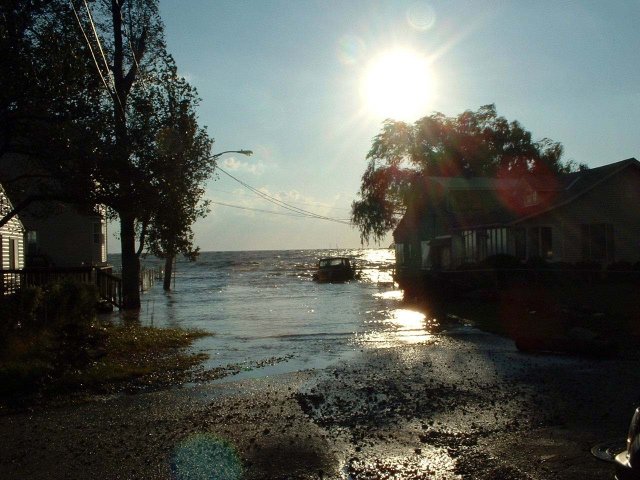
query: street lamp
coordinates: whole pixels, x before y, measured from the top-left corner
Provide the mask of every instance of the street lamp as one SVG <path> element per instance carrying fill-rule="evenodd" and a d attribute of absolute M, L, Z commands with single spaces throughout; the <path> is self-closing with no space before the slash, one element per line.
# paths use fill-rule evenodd
<path fill-rule="evenodd" d="M 228 153 L 236 153 L 248 156 L 251 156 L 254 152 L 250 150 L 228 150 L 230 151 L 225 151 L 215 154 L 210 157 L 211 160 L 215 160 L 221 156 Z"/>

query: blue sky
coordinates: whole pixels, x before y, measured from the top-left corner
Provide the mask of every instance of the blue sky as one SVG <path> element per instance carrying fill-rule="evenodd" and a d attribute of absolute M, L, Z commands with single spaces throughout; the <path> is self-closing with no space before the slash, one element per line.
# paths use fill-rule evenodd
<path fill-rule="evenodd" d="M 252 157 L 233 155 L 221 158 L 221 167 L 246 183 L 298 207 L 336 218 L 347 218 L 366 164 L 365 155 L 384 118 L 362 97 L 362 86 L 369 63 L 384 51 L 403 47 L 427 57 L 434 86 L 422 116 L 439 110 L 449 116 L 495 102 L 499 114 L 522 123 L 536 138 L 549 137 L 564 144 L 566 158 L 596 166 L 640 155 L 640 38 L 636 24 L 640 16 L 640 2 L 568 1 L 504 2 L 443 0 L 427 2 L 406 1 L 216 0 L 165 0 L 160 2 L 168 45 L 182 73 L 196 86 L 202 99 L 199 118 L 216 140 L 214 152 L 244 148 L 255 151 Z M 196 222 L 196 240 L 203 250 L 224 250 L 359 247 L 359 233 L 351 227 L 332 222 L 268 214 L 215 205 L 207 218 Z M 212 200 L 256 209 L 279 210 L 223 175 L 208 184 L 207 195 Z"/>

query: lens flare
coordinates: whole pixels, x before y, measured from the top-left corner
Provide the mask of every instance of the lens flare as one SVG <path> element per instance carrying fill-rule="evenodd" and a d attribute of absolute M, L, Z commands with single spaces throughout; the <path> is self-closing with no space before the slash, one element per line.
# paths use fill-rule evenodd
<path fill-rule="evenodd" d="M 188 437 L 176 446 L 171 463 L 172 477 L 177 480 L 241 480 L 243 469 L 237 453 L 229 443 L 211 434 L 202 433 Z"/>
<path fill-rule="evenodd" d="M 421 3 L 416 3 L 409 7 L 406 13 L 406 17 L 407 21 L 411 27 L 419 31 L 426 31 L 434 26 L 436 19 L 435 10 L 427 3 L 419 2 Z"/>
<path fill-rule="evenodd" d="M 337 51 L 338 59 L 345 65 L 353 65 L 359 62 L 362 58 L 366 49 L 364 41 L 359 37 L 355 35 L 345 35 L 338 41 L 338 53 Z"/>

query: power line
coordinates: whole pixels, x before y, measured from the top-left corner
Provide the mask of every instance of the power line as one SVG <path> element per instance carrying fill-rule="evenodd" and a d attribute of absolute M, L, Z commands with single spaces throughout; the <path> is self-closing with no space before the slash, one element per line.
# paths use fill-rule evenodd
<path fill-rule="evenodd" d="M 108 62 L 105 54 L 99 37 L 97 32 L 91 11 L 86 0 L 84 0 L 85 10 L 86 8 L 88 18 L 91 26 L 99 48 L 107 72 L 110 70 Z"/>
<path fill-rule="evenodd" d="M 325 203 L 319 202 L 304 202 L 299 200 L 293 201 L 290 200 L 289 203 L 294 204 L 313 206 L 317 206 L 326 208 L 330 210 L 336 210 L 351 211 L 351 209 L 346 207 L 335 207 Z M 215 188 L 215 193 L 223 193 L 235 195 L 245 196 L 243 192 L 237 191 L 233 191 Z"/>
<path fill-rule="evenodd" d="M 212 200 L 210 200 L 210 203 L 223 206 L 244 210 L 251 211 L 266 213 L 277 215 L 285 216 L 289 216 L 301 218 L 311 218 L 307 216 L 300 214 L 277 212 L 269 210 L 261 209 L 254 208 L 231 204 Z"/>
<path fill-rule="evenodd" d="M 262 198 L 280 207 L 304 216 L 330 221 L 347 225 L 351 225 L 351 222 L 345 220 L 324 216 L 294 206 L 280 200 L 263 192 L 240 180 L 218 166 L 216 168 L 229 177 Z"/>
<path fill-rule="evenodd" d="M 80 18 L 72 0 L 68 0 L 73 10 L 75 17 L 84 37 L 86 42 L 88 46 L 95 65 L 98 72 L 106 89 L 111 97 L 114 98 L 114 96 L 103 75 L 96 57 L 92 46 L 90 41 L 82 25 Z"/>
<path fill-rule="evenodd" d="M 91 26 L 103 60 L 108 73 L 111 70 L 102 46 L 93 18 L 91 11 L 87 2 L 87 0 L 84 0 L 84 3 Z M 123 114 L 123 119 L 124 117 L 126 121 L 126 117 L 124 107 L 122 102 L 120 98 L 115 84 L 115 80 L 110 76 L 112 83 L 115 96 L 120 106 L 120 108 Z"/>

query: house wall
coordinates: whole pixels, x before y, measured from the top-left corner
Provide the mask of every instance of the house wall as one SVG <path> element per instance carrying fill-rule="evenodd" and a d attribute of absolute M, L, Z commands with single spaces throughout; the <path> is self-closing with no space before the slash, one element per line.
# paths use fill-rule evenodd
<path fill-rule="evenodd" d="M 415 269 L 425 268 L 425 263 L 423 260 L 423 250 L 425 246 L 424 242 L 432 240 L 438 236 L 448 233 L 449 229 L 447 224 L 443 221 L 442 208 L 442 203 L 437 204 L 423 205 L 423 209 L 412 207 L 408 210 L 403 220 L 404 224 L 397 229 L 394 233 L 394 240 L 397 246 L 402 245 L 402 262 L 398 261 L 398 255 L 396 255 L 397 265 Z"/>
<path fill-rule="evenodd" d="M 0 269 L 6 270 L 9 269 L 20 269 L 24 267 L 24 228 L 18 216 L 14 216 L 7 224 L 0 228 Z M 2 189 L 0 187 L 0 215 L 3 216 L 12 210 L 11 204 Z"/>
<path fill-rule="evenodd" d="M 100 215 L 85 215 L 78 212 L 71 206 L 63 206 L 53 211 L 49 211 L 45 217 L 31 216 L 24 219 L 28 229 L 36 232 L 37 241 L 35 254 L 45 256 L 55 267 L 69 267 L 87 265 L 98 265 L 106 262 L 106 223 Z"/>
<path fill-rule="evenodd" d="M 450 267 L 456 267 L 460 265 L 464 256 L 464 247 L 462 237 L 458 234 L 452 234 L 453 227 L 450 222 L 454 219 L 451 212 L 460 212 L 467 214 L 480 211 L 484 209 L 491 210 L 499 207 L 500 203 L 494 192 L 482 190 L 474 190 L 468 191 L 456 190 L 452 191 L 433 184 L 427 185 L 426 192 L 420 202 L 414 203 L 408 210 L 403 220 L 403 224 L 393 233 L 396 244 L 403 244 L 403 265 L 407 268 L 415 269 L 426 268 L 423 256 L 424 242 L 432 240 L 439 236 L 452 235 L 450 253 Z M 438 250 L 434 250 L 433 254 L 437 254 Z"/>
<path fill-rule="evenodd" d="M 570 203 L 545 214 L 517 223 L 528 229 L 539 226 L 552 226 L 553 257 L 549 260 L 575 263 L 583 261 L 581 228 L 581 224 L 612 224 L 614 241 L 614 261 L 626 261 L 633 262 L 640 261 L 640 169 L 630 167 L 603 182 Z"/>

